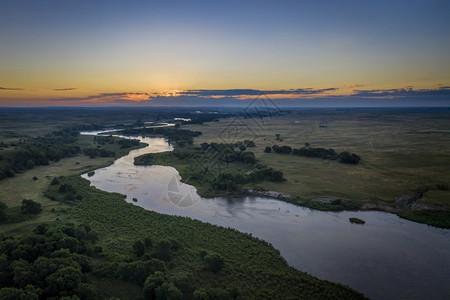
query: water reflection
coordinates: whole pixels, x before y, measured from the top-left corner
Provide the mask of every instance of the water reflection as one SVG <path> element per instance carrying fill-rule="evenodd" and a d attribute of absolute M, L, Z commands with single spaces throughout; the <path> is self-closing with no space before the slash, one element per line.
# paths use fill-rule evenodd
<path fill-rule="evenodd" d="M 94 176 L 82 175 L 94 186 L 102 190 L 121 193 L 127 195 L 126 201 L 147 209 L 167 214 L 185 216 L 250 233 L 271 243 L 278 249 L 290 265 L 320 278 L 346 284 L 374 299 L 400 298 L 441 299 L 450 294 L 450 287 L 446 283 L 450 277 L 450 239 L 449 230 L 435 228 L 401 219 L 394 215 L 380 212 L 342 212 L 338 213 L 314 211 L 265 197 L 223 198 L 206 199 L 198 197 L 194 187 L 179 182 L 180 176 L 174 168 L 165 166 L 134 166 L 134 158 L 143 154 L 169 151 L 173 149 L 163 138 L 138 138 L 150 146 L 132 151 L 128 155 L 117 160 L 111 166 L 96 170 Z M 182 205 L 173 199 L 176 191 L 181 196 L 191 193 L 191 205 Z M 366 221 L 365 225 L 350 224 L 348 217 L 357 217 Z M 139 202 L 133 203 L 132 198 L 137 198 Z M 177 186 L 174 191 L 174 181 Z"/>

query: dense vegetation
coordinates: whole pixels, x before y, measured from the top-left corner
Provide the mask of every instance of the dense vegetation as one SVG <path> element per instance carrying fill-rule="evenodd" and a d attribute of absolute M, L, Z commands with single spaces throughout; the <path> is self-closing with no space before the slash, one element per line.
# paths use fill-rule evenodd
<path fill-rule="evenodd" d="M 41 203 L 28 199 L 24 199 L 21 203 L 22 204 L 19 208 L 15 207 L 10 209 L 4 202 L 0 202 L 0 224 L 5 223 L 17 223 L 32 219 L 36 217 L 42 210 Z"/>
<path fill-rule="evenodd" d="M 116 155 L 115 151 L 99 148 L 104 145 L 108 145 L 116 144 L 120 145 L 120 149 L 126 149 L 134 147 L 138 147 L 140 144 L 139 140 L 133 139 L 119 139 L 114 137 L 110 136 L 95 136 L 93 141 L 97 144 L 97 148 L 93 147 L 83 149 L 83 153 L 91 158 L 100 157 L 115 157 Z"/>
<path fill-rule="evenodd" d="M 426 224 L 438 227 L 450 229 L 450 210 L 415 210 L 407 209 L 397 213 L 400 217 L 417 222 Z"/>
<path fill-rule="evenodd" d="M 157 299 L 238 299 L 361 298 L 360 294 L 341 286 L 317 279 L 288 266 L 276 250 L 266 242 L 237 231 L 207 224 L 186 218 L 164 215 L 145 210 L 125 202 L 122 195 L 103 192 L 90 187 L 88 181 L 76 176 L 58 178 L 59 183 L 50 186 L 46 193 L 56 201 L 63 201 L 72 205 L 67 214 L 78 226 L 57 222 L 38 239 L 44 243 L 48 239 L 53 241 L 52 235 L 54 231 L 61 237 L 44 253 L 36 253 L 26 262 L 31 271 L 26 273 L 24 281 L 16 283 L 13 277 L 6 292 L 10 292 L 13 288 L 45 295 L 76 295 L 83 299 L 115 297 Z M 37 290 L 30 285 L 36 286 L 34 262 L 63 256 L 68 261 L 58 265 L 44 275 L 52 279 L 41 283 L 42 288 Z M 81 198 L 67 202 L 63 191 L 68 187 Z M 6 256 L 7 268 L 16 268 L 18 256 Z M 54 279 L 62 283 L 54 289 L 47 287 Z M 86 227 L 92 234 L 92 238 L 84 242 Z M 30 239 L 29 235 L 19 239 L 18 245 Z M 66 275 L 67 268 L 73 268 L 74 275 Z M 35 239 L 37 233 L 30 235 Z"/>
<path fill-rule="evenodd" d="M 80 152 L 80 147 L 75 143 L 79 133 L 71 129 L 65 129 L 53 132 L 40 137 L 23 139 L 20 143 L 9 145 L 9 148 L 0 155 L 0 180 L 8 177 L 12 177 L 18 172 L 33 168 L 40 165 L 48 165 L 50 161 L 57 161 L 65 157 L 73 156 Z"/>
<path fill-rule="evenodd" d="M 135 159 L 135 164 L 140 165 L 149 165 L 153 164 L 173 166 L 179 171 L 184 181 L 197 187 L 199 194 L 203 196 L 213 196 L 237 193 L 241 193 L 246 190 L 244 187 L 263 181 L 280 182 L 284 181 L 283 173 L 258 163 L 253 152 L 247 150 L 247 148 L 255 147 L 254 142 L 246 140 L 232 144 L 218 143 L 203 143 L 198 147 L 187 146 L 183 147 L 177 146 L 174 151 L 161 153 L 150 154 L 146 154 Z"/>
<path fill-rule="evenodd" d="M 269 153 L 273 152 L 281 154 L 291 154 L 300 156 L 320 158 L 323 159 L 336 160 L 342 163 L 351 164 L 359 164 L 360 158 L 357 154 L 351 153 L 347 151 L 342 152 L 338 154 L 334 149 L 328 149 L 320 147 L 316 148 L 310 147 L 309 143 L 306 143 L 305 146 L 298 149 L 285 145 L 282 146 L 274 145 L 271 147 L 267 146 L 263 152 Z"/>
<path fill-rule="evenodd" d="M 0 244 L 0 299 L 41 299 L 76 295 L 82 299 L 92 299 L 95 293 L 92 284 L 88 283 L 88 279 L 85 274 L 92 271 L 91 257 L 100 249 L 93 246 L 98 235 L 87 225 L 76 226 L 72 223 L 53 225 L 43 224 L 37 226 L 33 233 L 29 233 L 18 237 L 0 237 Z"/>

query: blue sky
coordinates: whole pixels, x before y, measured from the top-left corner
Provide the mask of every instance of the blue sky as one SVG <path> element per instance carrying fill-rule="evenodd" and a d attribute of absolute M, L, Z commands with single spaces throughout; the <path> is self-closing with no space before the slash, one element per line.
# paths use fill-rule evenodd
<path fill-rule="evenodd" d="M 424 102 L 432 98 L 440 103 L 448 103 L 450 80 L 450 1 L 60 1 L 16 1 L 0 1 L 0 105 L 77 105 L 140 104 L 153 99 L 181 97 L 198 90 L 212 90 L 209 94 L 230 90 L 285 91 L 272 96 L 276 99 L 303 100 L 330 98 L 360 98 L 363 104 L 379 97 L 396 98 L 414 97 Z M 249 95 L 235 95 L 225 92 L 214 97 L 247 100 Z M 298 89 L 314 91 L 309 93 L 286 93 Z M 209 95 L 196 95 L 202 99 Z"/>

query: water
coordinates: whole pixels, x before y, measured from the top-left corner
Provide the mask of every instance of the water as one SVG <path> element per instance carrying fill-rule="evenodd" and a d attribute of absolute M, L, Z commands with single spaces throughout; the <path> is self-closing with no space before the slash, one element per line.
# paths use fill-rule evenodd
<path fill-rule="evenodd" d="M 167 214 L 185 216 L 250 233 L 271 243 L 281 254 L 291 266 L 320 278 L 345 284 L 374 299 L 443 299 L 450 295 L 450 230 L 440 229 L 405 220 L 389 213 L 364 211 L 356 212 L 320 212 L 265 197 L 221 198 L 205 199 L 198 196 L 194 187 L 181 183 L 179 175 L 175 168 L 163 166 L 134 166 L 134 158 L 143 154 L 169 151 L 173 149 L 163 138 L 149 138 L 137 137 L 149 147 L 131 151 L 128 155 L 118 159 L 111 166 L 96 170 L 94 176 L 81 175 L 98 189 L 127 195 L 126 201 L 147 209 Z M 350 224 L 349 217 L 356 217 L 367 221 L 364 225 Z M 137 198 L 139 202 L 133 202 L 132 198 Z"/>

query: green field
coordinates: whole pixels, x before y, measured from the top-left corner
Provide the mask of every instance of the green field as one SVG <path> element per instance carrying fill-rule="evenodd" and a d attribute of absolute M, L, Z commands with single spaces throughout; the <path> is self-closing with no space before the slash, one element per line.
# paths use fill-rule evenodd
<path fill-rule="evenodd" d="M 252 137 L 258 147 L 252 149 L 260 161 L 284 172 L 287 182 L 270 184 L 267 189 L 282 190 L 302 199 L 309 199 L 317 197 L 337 197 L 365 202 L 369 201 L 374 202 L 378 201 L 393 202 L 394 198 L 422 186 L 439 182 L 450 182 L 450 173 L 448 169 L 450 162 L 450 112 L 442 113 L 397 113 L 349 111 L 323 112 L 295 111 L 283 116 L 274 118 L 265 118 L 263 129 L 249 126 L 253 133 L 247 132 L 247 128 L 240 128 L 243 136 Z M 339 152 L 347 150 L 359 154 L 362 158 L 360 165 L 344 165 L 333 161 L 263 152 L 265 146 L 280 145 L 289 145 L 296 148 L 302 147 L 307 142 L 316 147 L 332 148 Z M 217 133 L 234 128 L 229 119 L 202 125 L 185 126 L 185 128 L 202 131 L 203 135 L 195 139 L 196 144 L 213 141 L 220 142 L 225 139 L 220 137 Z M 277 132 L 284 141 L 276 141 Z M 319 127 L 320 124 L 327 124 L 326 128 Z M 243 121 L 252 126 L 251 120 Z M 443 199 L 444 204 L 450 204 Z"/>
<path fill-rule="evenodd" d="M 255 141 L 256 147 L 251 150 L 262 163 L 277 170 L 281 170 L 287 180 L 281 183 L 267 182 L 260 184 L 257 188 L 282 192 L 290 194 L 294 203 L 305 204 L 316 198 L 335 198 L 358 203 L 361 208 L 400 211 L 408 207 L 394 202 L 394 198 L 410 193 L 427 186 L 433 186 L 419 201 L 423 208 L 443 210 L 449 212 L 450 198 L 448 192 L 435 190 L 435 184 L 450 183 L 450 153 L 450 111 L 409 110 L 346 110 L 304 110 L 288 112 L 283 116 L 260 119 L 247 118 L 226 119 L 201 125 L 187 125 L 182 127 L 189 129 L 202 131 L 202 135 L 194 140 L 197 146 L 204 142 L 223 142 L 247 139 Z M 275 145 L 288 145 L 294 148 L 303 147 L 305 143 L 310 143 L 312 147 L 334 148 L 337 152 L 346 151 L 358 154 L 361 158 L 360 165 L 348 165 L 329 160 L 272 153 L 264 153 L 264 147 Z M 277 133 L 282 141 L 277 140 Z"/>

